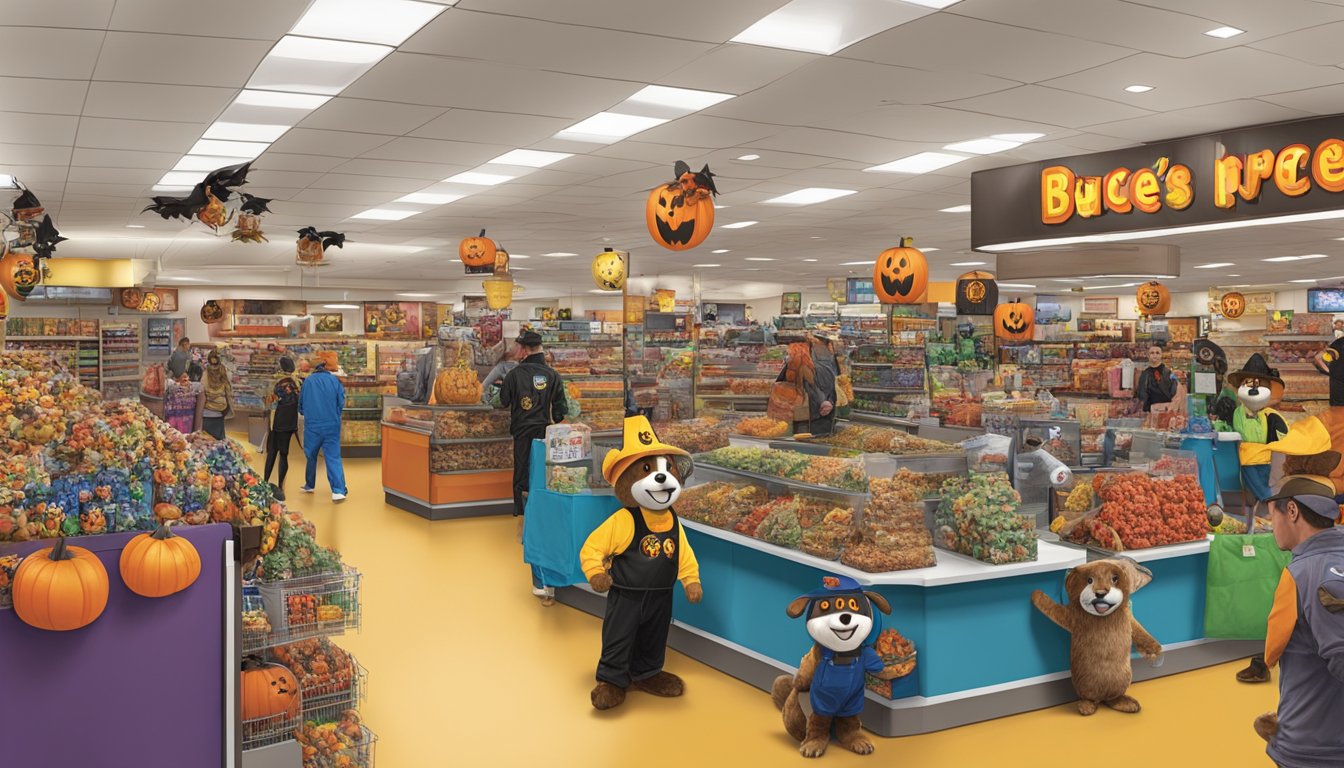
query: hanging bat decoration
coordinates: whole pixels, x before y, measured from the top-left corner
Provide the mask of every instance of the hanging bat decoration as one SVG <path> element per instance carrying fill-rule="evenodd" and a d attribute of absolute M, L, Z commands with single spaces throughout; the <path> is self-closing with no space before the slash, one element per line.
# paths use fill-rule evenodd
<path fill-rule="evenodd" d="M 50 269 L 42 264 L 44 260 L 53 257 L 57 244 L 68 239 L 60 235 L 49 214 L 44 215 L 44 207 L 34 193 L 16 181 L 16 185 L 22 192 L 11 204 L 11 222 L 17 233 L 17 237 L 7 243 L 10 249 L 32 248 L 33 254 L 31 260 L 34 268 L 40 275 L 49 276 Z"/>
<path fill-rule="evenodd" d="M 269 212 L 269 204 L 271 199 L 256 197 L 246 193 L 240 193 L 241 202 L 237 214 L 237 227 L 232 233 L 232 240 L 252 243 L 269 242 L 261 229 L 261 215 Z"/>
<path fill-rule="evenodd" d="M 325 257 L 325 249 L 329 247 L 343 247 L 345 240 L 345 234 L 331 231 L 318 231 L 313 227 L 307 227 L 298 231 L 298 238 L 296 246 L 296 262 L 303 266 L 321 266 L 326 264 Z"/>
<path fill-rule="evenodd" d="M 190 220 L 193 216 L 216 231 L 227 223 L 231 217 L 224 204 L 235 190 L 247 182 L 246 176 L 250 169 L 251 161 L 241 164 L 224 167 L 211 172 L 185 197 L 158 196 L 152 197 L 153 203 L 143 209 L 141 213 L 152 211 L 165 219 L 177 218 Z"/>
<path fill-rule="evenodd" d="M 19 184 L 22 194 L 15 199 L 12 205 L 13 218 L 17 221 L 31 221 L 42 215 L 44 211 L 42 204 L 34 194 L 25 187 Z"/>
<path fill-rule="evenodd" d="M 58 243 L 65 241 L 69 238 L 61 236 L 55 226 L 49 214 L 46 214 L 36 228 L 35 237 L 32 247 L 39 264 L 41 260 L 51 258 Z"/>

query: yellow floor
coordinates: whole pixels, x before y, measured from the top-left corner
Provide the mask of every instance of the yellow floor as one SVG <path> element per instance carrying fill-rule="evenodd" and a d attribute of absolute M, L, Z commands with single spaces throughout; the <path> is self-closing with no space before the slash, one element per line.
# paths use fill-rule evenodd
<path fill-rule="evenodd" d="M 337 640 L 369 669 L 369 698 L 361 712 L 378 735 L 378 768 L 442 766 L 680 766 L 708 761 L 709 766 L 789 765 L 801 761 L 767 694 L 676 653 L 669 653 L 668 668 L 687 679 L 688 695 L 671 701 L 633 693 L 623 708 L 597 714 L 587 702 L 599 646 L 599 620 L 562 605 L 544 609 L 533 597 L 511 517 L 432 522 L 383 504 L 379 460 L 346 461 L 351 500 L 338 507 L 333 505 L 320 470 L 317 495 L 300 494 L 304 459 L 296 449 L 288 486 L 290 502 L 316 523 L 322 543 L 337 547 L 363 574 L 363 632 Z M 823 760 L 828 765 L 875 765 L 898 761 L 923 768 L 1086 766 L 1090 768 L 1193 765 L 1231 768 L 1271 766 L 1250 722 L 1277 702 L 1277 685 L 1248 686 L 1234 682 L 1236 663 L 1139 684 L 1131 690 L 1145 708 L 1138 716 L 1105 711 L 1085 720 L 1069 705 L 920 737 L 877 740 L 877 754 L 863 758 L 832 747 Z"/>

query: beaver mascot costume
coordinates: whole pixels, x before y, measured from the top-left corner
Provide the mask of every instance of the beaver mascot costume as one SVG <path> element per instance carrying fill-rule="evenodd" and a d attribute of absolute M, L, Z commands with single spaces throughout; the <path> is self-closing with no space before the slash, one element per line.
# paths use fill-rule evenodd
<path fill-rule="evenodd" d="M 581 567 L 594 592 L 608 593 L 602 631 L 602 651 L 596 674 L 598 684 L 591 693 L 592 706 L 602 711 L 622 704 L 629 687 L 659 696 L 672 697 L 683 695 L 685 685 L 679 676 L 663 670 L 676 581 L 682 581 L 689 602 L 698 603 L 702 597 L 697 561 L 678 518 L 672 508 L 693 468 L 688 452 L 661 442 L 644 415 L 625 418 L 623 448 L 606 454 L 602 472 L 622 506 L 589 536 L 580 552 Z"/>

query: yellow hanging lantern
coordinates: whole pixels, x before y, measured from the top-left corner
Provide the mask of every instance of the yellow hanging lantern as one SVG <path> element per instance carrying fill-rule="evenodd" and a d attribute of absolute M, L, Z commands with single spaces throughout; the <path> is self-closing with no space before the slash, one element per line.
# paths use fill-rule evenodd
<path fill-rule="evenodd" d="M 618 291 L 623 289 L 628 273 L 627 255 L 607 246 L 603 252 L 594 257 L 592 264 L 592 273 L 596 286 L 600 289 L 608 291 Z"/>
<path fill-rule="evenodd" d="M 493 276 L 483 280 L 482 284 L 485 294 L 487 305 L 490 309 L 502 310 L 510 307 L 513 299 L 514 285 L 512 278 L 508 276 Z"/>

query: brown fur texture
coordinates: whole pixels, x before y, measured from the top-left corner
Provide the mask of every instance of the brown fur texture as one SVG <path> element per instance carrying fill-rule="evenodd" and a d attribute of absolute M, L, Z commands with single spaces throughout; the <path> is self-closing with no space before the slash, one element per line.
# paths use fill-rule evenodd
<path fill-rule="evenodd" d="M 1267 742 L 1271 741 L 1278 731 L 1279 725 L 1277 713 L 1273 711 L 1262 714 L 1255 720 L 1253 726 L 1255 731 L 1261 738 Z"/>
<path fill-rule="evenodd" d="M 1282 470 L 1284 475 L 1314 475 L 1328 478 L 1340 464 L 1341 454 L 1332 450 L 1320 453 L 1300 456 L 1285 456 Z"/>
<path fill-rule="evenodd" d="M 652 462 L 659 456 L 655 455 L 642 458 L 633 462 L 617 479 L 613 487 L 614 494 L 621 504 L 626 507 L 637 507 L 641 504 L 634 498 L 631 492 L 633 485 L 653 473 L 657 466 Z M 689 475 L 687 460 L 683 457 L 668 454 L 668 471 L 683 484 Z M 651 469 L 645 470 L 645 465 L 651 465 Z"/>
<path fill-rule="evenodd" d="M 1073 569 L 1065 579 L 1069 605 L 1060 605 L 1038 589 L 1032 596 L 1032 603 L 1054 623 L 1071 633 L 1071 672 L 1074 686 L 1080 698 L 1078 709 L 1082 715 L 1092 715 L 1101 703 L 1118 711 L 1132 713 L 1140 711 L 1140 703 L 1125 694 L 1133 679 L 1129 648 L 1134 645 L 1146 658 L 1155 658 L 1161 654 L 1161 646 L 1132 616 L 1130 600 L 1133 593 L 1149 582 L 1151 576 L 1135 562 L 1125 557 L 1090 562 Z M 1079 599 L 1090 577 L 1096 585 L 1116 585 L 1124 595 L 1122 603 L 1101 617 L 1084 611 Z"/>
<path fill-rule="evenodd" d="M 1344 406 L 1333 405 L 1317 416 L 1329 433 L 1333 450 L 1323 455 L 1334 454 L 1336 462 L 1329 472 L 1321 473 L 1330 478 L 1334 485 L 1337 494 L 1344 493 L 1344 462 L 1339 461 L 1340 455 L 1339 451 L 1344 450 Z"/>
<path fill-rule="evenodd" d="M 605 682 L 599 682 L 590 695 L 593 707 L 598 710 L 605 710 L 613 708 L 623 703 L 626 695 L 626 690 L 615 685 Z"/>
<path fill-rule="evenodd" d="M 669 672 L 661 671 L 652 677 L 632 682 L 632 687 L 653 695 L 663 697 L 677 697 L 684 694 L 685 688 L 683 680 L 678 676 Z"/>

